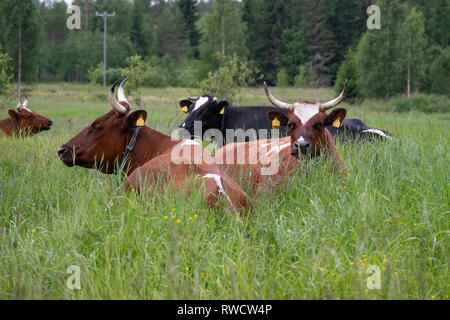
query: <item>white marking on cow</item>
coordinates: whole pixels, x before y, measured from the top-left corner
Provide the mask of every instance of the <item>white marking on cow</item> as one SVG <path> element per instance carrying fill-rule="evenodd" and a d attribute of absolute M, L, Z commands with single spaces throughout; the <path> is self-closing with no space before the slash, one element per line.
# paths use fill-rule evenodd
<path fill-rule="evenodd" d="M 196 101 L 195 106 L 192 112 L 193 112 L 197 110 L 201 107 L 210 100 L 209 99 L 208 97 L 202 97 L 200 98 Z"/>
<path fill-rule="evenodd" d="M 270 150 L 266 155 L 267 156 L 271 154 L 273 152 L 279 153 L 280 152 L 284 149 L 292 145 L 291 144 L 290 142 L 282 145 L 277 145 Z"/>
<path fill-rule="evenodd" d="M 221 193 L 226 196 L 228 201 L 232 204 L 232 202 L 222 185 L 222 180 L 220 176 L 216 174 L 208 174 L 202 177 L 205 179 L 214 179 L 216 184 L 219 189 L 219 193 Z"/>
<path fill-rule="evenodd" d="M 295 103 L 294 106 L 294 113 L 301 121 L 303 125 L 307 123 L 312 117 L 319 113 L 319 106 L 320 105 L 316 104 Z"/>
<path fill-rule="evenodd" d="M 391 139 L 393 138 L 387 135 L 383 132 L 381 130 L 375 129 L 369 129 L 367 130 L 362 131 L 362 133 L 374 133 L 386 138 Z"/>
<path fill-rule="evenodd" d="M 187 125 L 185 124 L 187 123 L 183 122 L 182 127 L 185 127 Z"/>
<path fill-rule="evenodd" d="M 300 135 L 299 139 L 296 140 L 300 143 L 306 142 L 305 141 L 305 140 L 302 135 L 301 137 Z"/>

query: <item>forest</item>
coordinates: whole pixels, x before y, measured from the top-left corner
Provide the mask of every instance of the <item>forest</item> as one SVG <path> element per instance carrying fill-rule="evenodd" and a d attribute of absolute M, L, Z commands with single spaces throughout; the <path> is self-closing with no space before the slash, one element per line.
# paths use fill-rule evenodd
<path fill-rule="evenodd" d="M 350 80 L 348 99 L 371 97 L 385 98 L 417 92 L 449 95 L 450 69 L 450 0 L 269 0 L 214 0 L 208 1 L 180 0 L 74 0 L 71 4 L 80 7 L 81 24 L 79 29 L 70 30 L 65 23 L 71 14 L 65 1 L 2 0 L 0 5 L 0 92 L 9 84 L 17 82 L 19 75 L 19 52 L 21 47 L 21 80 L 28 82 L 93 82 L 101 84 L 103 79 L 103 19 L 96 16 L 96 12 L 115 12 L 115 16 L 108 19 L 107 34 L 107 77 L 109 83 L 120 77 L 126 67 L 142 68 L 143 74 L 142 85 L 153 87 L 204 87 L 199 84 L 233 57 L 243 66 L 236 73 L 249 71 L 239 84 L 251 86 L 264 82 L 281 87 L 315 87 L 334 86 L 339 92 L 345 78 Z M 366 23 L 369 16 L 367 9 L 372 3 L 380 6 L 381 24 L 380 29 L 369 30 Z"/>

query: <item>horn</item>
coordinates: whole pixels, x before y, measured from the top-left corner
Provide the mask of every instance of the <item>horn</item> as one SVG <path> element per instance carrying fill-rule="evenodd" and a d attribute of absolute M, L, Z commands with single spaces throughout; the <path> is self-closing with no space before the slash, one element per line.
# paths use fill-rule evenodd
<path fill-rule="evenodd" d="M 345 97 L 347 89 L 348 81 L 348 79 L 346 79 L 345 82 L 344 87 L 340 95 L 336 98 L 335 99 L 328 102 L 324 103 L 320 105 L 320 111 L 324 112 L 325 111 L 336 106 L 342 102 Z"/>
<path fill-rule="evenodd" d="M 124 93 L 124 86 L 127 81 L 128 81 L 128 77 L 126 77 L 121 83 L 118 90 L 118 98 L 119 102 L 125 102 L 129 105 L 131 106 L 129 102 L 127 100 Z"/>
<path fill-rule="evenodd" d="M 19 101 L 17 107 L 16 105 L 16 109 L 18 109 L 22 106 L 22 102 L 20 97 L 19 96 Z"/>
<path fill-rule="evenodd" d="M 109 100 L 112 107 L 119 115 L 123 115 L 127 113 L 127 109 L 119 103 L 117 101 L 114 94 L 115 90 L 115 86 L 117 85 L 117 81 L 115 81 L 111 88 L 109 95 Z"/>
<path fill-rule="evenodd" d="M 23 107 L 26 108 L 27 108 L 28 102 L 28 98 L 29 97 L 25 96 L 25 100 L 22 104 Z"/>
<path fill-rule="evenodd" d="M 200 97 L 198 96 L 192 96 L 188 98 L 188 100 L 195 101 L 199 100 Z"/>
<path fill-rule="evenodd" d="M 270 93 L 268 88 L 266 82 L 264 82 L 264 88 L 267 96 L 271 103 L 275 106 L 279 108 L 288 110 L 292 112 L 294 107 L 292 106 L 294 105 L 290 104 L 280 101 L 277 99 Z"/>

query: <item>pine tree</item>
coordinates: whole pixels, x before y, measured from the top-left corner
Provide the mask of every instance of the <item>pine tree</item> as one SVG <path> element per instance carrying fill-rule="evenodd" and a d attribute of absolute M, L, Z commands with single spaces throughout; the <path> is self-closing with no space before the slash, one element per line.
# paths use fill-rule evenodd
<path fill-rule="evenodd" d="M 282 64 L 287 73 L 290 85 L 294 84 L 295 78 L 298 74 L 300 69 L 299 67 L 307 62 L 307 44 L 308 34 L 306 26 L 306 20 L 304 11 L 300 1 L 296 0 L 292 0 L 289 5 L 288 26 L 284 29 L 282 39 L 284 50 L 282 54 Z"/>
<path fill-rule="evenodd" d="M 147 0 L 134 0 L 134 4 L 132 14 L 132 26 L 130 32 L 130 38 L 134 45 L 136 52 L 140 55 L 149 55 L 153 53 L 153 44 L 154 40 L 153 27 L 150 16 L 147 12 Z"/>
<path fill-rule="evenodd" d="M 199 44 L 201 35 L 198 29 L 196 24 L 198 19 L 198 5 L 196 0 L 179 0 L 178 5 L 182 14 L 185 28 L 187 35 L 188 40 L 189 38 L 189 43 L 191 50 L 191 55 L 195 58 L 199 58 Z"/>
<path fill-rule="evenodd" d="M 324 0 L 311 1 L 303 0 L 304 6 L 307 13 L 308 29 L 310 30 L 308 51 L 311 59 L 313 68 L 315 71 L 318 85 L 323 85 L 327 86 L 331 84 L 336 70 L 332 68 L 337 58 L 338 46 L 329 22 L 329 2 Z"/>
<path fill-rule="evenodd" d="M 157 26 L 156 30 L 158 46 L 158 54 L 161 56 L 167 55 L 178 61 L 184 56 L 188 46 L 187 40 L 184 35 L 183 24 L 181 23 L 183 20 L 182 15 L 178 7 L 173 3 L 166 2 L 168 3 L 161 2 L 162 10 L 157 22 Z"/>

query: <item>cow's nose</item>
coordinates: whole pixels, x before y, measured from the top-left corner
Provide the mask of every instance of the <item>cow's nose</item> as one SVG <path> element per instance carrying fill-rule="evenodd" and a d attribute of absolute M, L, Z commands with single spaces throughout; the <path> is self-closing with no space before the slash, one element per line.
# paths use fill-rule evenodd
<path fill-rule="evenodd" d="M 311 145 L 312 144 L 308 141 L 304 141 L 299 143 L 300 150 L 301 150 L 303 154 L 305 154 Z"/>
<path fill-rule="evenodd" d="M 50 126 L 53 125 L 54 121 L 53 123 L 53 120 L 50 119 L 48 122 L 48 123 Z"/>
<path fill-rule="evenodd" d="M 62 147 L 58 149 L 58 156 L 60 157 L 64 154 L 65 150 L 65 149 L 66 148 Z"/>

